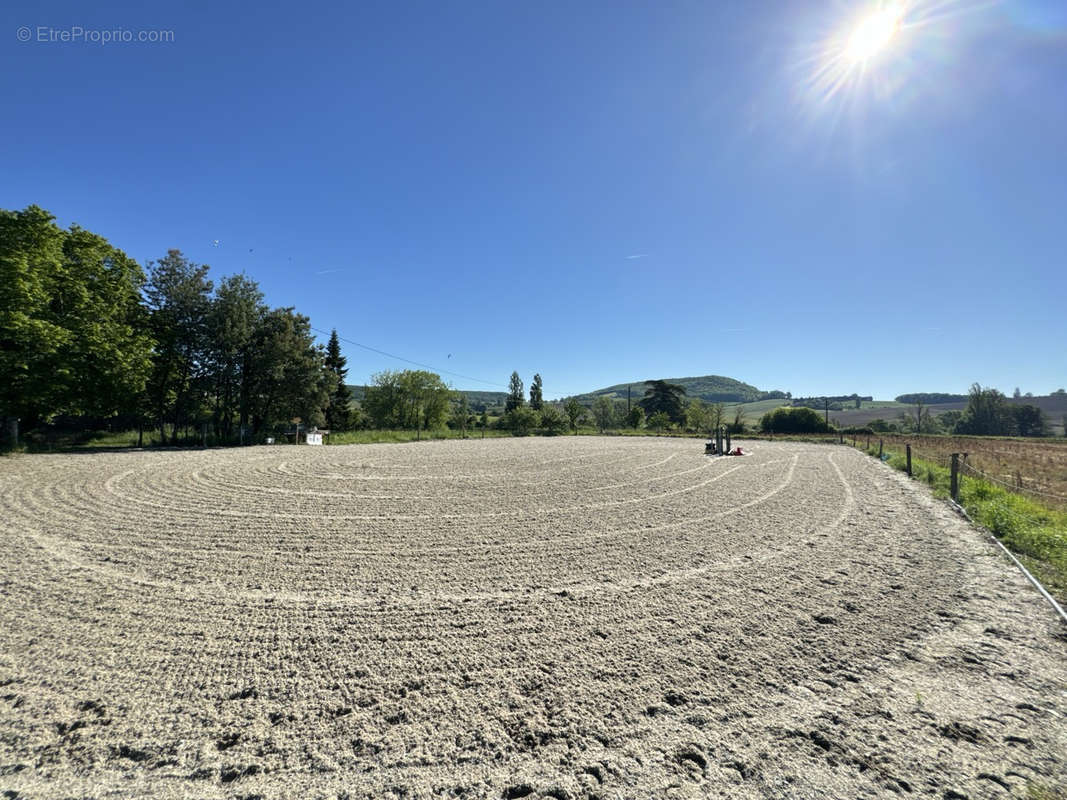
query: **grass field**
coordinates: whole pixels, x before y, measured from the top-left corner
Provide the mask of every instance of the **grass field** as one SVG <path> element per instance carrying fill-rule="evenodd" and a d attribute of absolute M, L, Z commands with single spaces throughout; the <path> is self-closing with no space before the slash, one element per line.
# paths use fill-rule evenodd
<path fill-rule="evenodd" d="M 17 455 L 0 461 L 0 760 L 3 789 L 15 798 L 255 797 L 443 798 L 794 797 L 856 798 L 906 794 L 983 797 L 995 784 L 1018 796 L 1067 786 L 1062 744 L 1067 734 L 1067 644 L 1043 601 L 982 535 L 917 485 L 856 450 L 787 442 L 747 442 L 745 458 L 705 458 L 701 442 L 677 437 L 572 437 L 433 441 L 385 445 Z"/>

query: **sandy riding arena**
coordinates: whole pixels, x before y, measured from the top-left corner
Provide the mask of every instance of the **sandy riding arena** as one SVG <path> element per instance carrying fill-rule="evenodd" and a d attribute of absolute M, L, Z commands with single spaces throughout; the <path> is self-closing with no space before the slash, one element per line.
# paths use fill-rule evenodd
<path fill-rule="evenodd" d="M 1067 787 L 1067 636 L 1049 608 L 985 537 L 900 475 L 849 448 L 753 442 L 745 458 L 707 458 L 701 441 L 648 438 L 562 437 L 335 447 L 262 447 L 232 450 L 24 456 L 0 460 L 0 795 L 7 798 L 621 798 L 1015 798 Z"/>

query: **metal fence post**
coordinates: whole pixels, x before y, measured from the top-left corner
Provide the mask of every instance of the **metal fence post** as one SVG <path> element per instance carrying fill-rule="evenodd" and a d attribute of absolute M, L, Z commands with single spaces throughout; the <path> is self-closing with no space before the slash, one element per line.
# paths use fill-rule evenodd
<path fill-rule="evenodd" d="M 907 443 L 906 448 L 906 469 L 908 477 L 912 477 L 912 456 L 911 445 Z"/>
<path fill-rule="evenodd" d="M 959 453 L 951 453 L 950 495 L 954 501 L 958 502 L 959 498 Z"/>
<path fill-rule="evenodd" d="M 881 438 L 879 441 L 879 452 L 878 456 L 881 460 L 883 456 L 883 441 Z"/>

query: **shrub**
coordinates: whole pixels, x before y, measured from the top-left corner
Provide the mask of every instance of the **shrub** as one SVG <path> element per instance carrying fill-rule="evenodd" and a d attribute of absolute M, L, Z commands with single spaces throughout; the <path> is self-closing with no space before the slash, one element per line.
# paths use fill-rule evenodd
<path fill-rule="evenodd" d="M 550 404 L 544 404 L 540 412 L 541 420 L 541 426 L 546 434 L 553 435 L 562 433 L 566 430 L 568 423 L 568 419 L 558 407 Z"/>
<path fill-rule="evenodd" d="M 501 420 L 502 426 L 518 436 L 528 435 L 532 429 L 536 428 L 540 422 L 540 416 L 537 412 L 525 405 L 521 405 L 507 412 Z"/>
<path fill-rule="evenodd" d="M 760 425 L 762 431 L 776 433 L 812 433 L 825 432 L 829 430 L 824 418 L 811 408 L 803 407 L 782 407 L 767 413 L 761 418 Z"/>

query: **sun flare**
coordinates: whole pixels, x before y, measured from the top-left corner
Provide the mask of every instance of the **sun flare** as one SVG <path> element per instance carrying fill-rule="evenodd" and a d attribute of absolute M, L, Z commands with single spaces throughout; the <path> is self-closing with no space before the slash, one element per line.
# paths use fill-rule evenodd
<path fill-rule="evenodd" d="M 899 29 L 904 10 L 898 5 L 894 4 L 880 8 L 863 18 L 855 27 L 848 40 L 845 53 L 848 60 L 853 63 L 865 62 L 878 54 L 888 46 Z"/>

